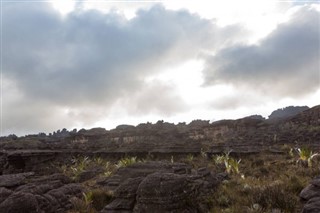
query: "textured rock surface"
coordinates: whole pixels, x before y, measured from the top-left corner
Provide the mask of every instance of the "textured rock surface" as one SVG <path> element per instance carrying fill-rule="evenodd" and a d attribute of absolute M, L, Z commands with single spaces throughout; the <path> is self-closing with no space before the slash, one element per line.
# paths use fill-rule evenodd
<path fill-rule="evenodd" d="M 7 180 L 1 184 L 5 187 L 0 187 L 0 213 L 25 213 L 44 212 L 48 213 L 65 212 L 66 210 L 71 208 L 70 197 L 81 197 L 83 189 L 80 185 L 71 183 L 69 178 L 61 174 L 56 174 L 45 177 L 36 178 L 34 177 L 26 177 L 26 174 L 15 174 L 13 175 L 4 175 L 0 176 L 0 180 L 2 179 Z M 10 183 L 9 176 L 15 177 L 11 180 L 15 181 L 11 185 Z M 18 182 L 17 176 L 20 178 Z"/>
<path fill-rule="evenodd" d="M 320 177 L 316 177 L 316 178 L 312 180 L 310 184 L 302 190 L 300 194 L 300 198 L 305 202 L 305 204 L 302 211 L 304 213 L 316 213 L 320 212 Z"/>
<path fill-rule="evenodd" d="M 130 178 L 125 181 L 116 189 L 115 194 L 114 193 L 115 198 L 109 205 L 104 208 L 103 212 L 118 211 L 131 211 L 134 207 L 136 200 L 136 193 L 141 182 L 144 178 L 143 177 L 140 177 L 136 178 Z"/>
<path fill-rule="evenodd" d="M 12 187 L 19 186 L 25 183 L 26 178 L 35 174 L 31 172 L 27 173 L 21 173 L 15 174 L 1 175 L 0 178 L 0 187 L 5 187 L 9 188 Z"/>
<path fill-rule="evenodd" d="M 155 165 L 156 162 L 151 162 L 147 163 L 141 163 L 129 169 L 124 169 L 119 172 L 128 171 L 124 181 L 119 182 L 119 186 L 115 191 L 115 199 L 101 211 L 102 213 L 113 212 L 160 212 L 207 212 L 208 208 L 204 201 L 207 196 L 213 192 L 219 181 L 209 170 L 203 169 L 191 172 L 185 164 L 173 164 L 162 162 L 158 162 L 159 169 L 151 170 L 151 165 Z M 131 175 L 140 177 L 129 177 Z M 144 170 L 148 172 L 140 172 Z M 139 172 L 132 172 L 135 170 Z"/>
<path fill-rule="evenodd" d="M 135 207 L 135 212 L 149 212 L 153 210 L 154 212 L 183 211 L 187 206 L 188 197 L 192 192 L 192 188 L 188 186 L 188 180 L 186 176 L 169 173 L 155 173 L 148 176 L 143 180 L 138 189 L 137 194 L 137 203 Z"/>
<path fill-rule="evenodd" d="M 191 171 L 191 166 L 187 165 L 183 163 L 172 163 L 156 161 L 149 161 L 149 162 L 133 164 L 123 168 L 121 168 L 111 177 L 103 179 L 102 179 L 96 183 L 103 186 L 107 189 L 111 189 L 112 190 L 118 187 L 118 186 L 129 178 L 144 177 L 145 177 L 150 174 L 157 172 L 179 173 L 182 174 L 190 173 Z"/>

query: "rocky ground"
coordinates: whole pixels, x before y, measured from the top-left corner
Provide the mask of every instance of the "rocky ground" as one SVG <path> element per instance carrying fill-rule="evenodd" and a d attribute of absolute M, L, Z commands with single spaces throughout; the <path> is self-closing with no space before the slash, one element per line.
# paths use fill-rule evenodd
<path fill-rule="evenodd" d="M 12 135 L 0 139 L 0 213 L 57 212 L 218 212 L 320 212 L 319 156 L 313 154 L 320 151 L 320 105 L 293 115 L 290 107 L 290 117 L 285 117 L 282 112 L 281 118 L 264 119 L 258 116 L 253 116 L 237 120 L 228 120 L 213 122 L 196 120 L 189 124 L 181 123 L 176 125 L 160 121 L 155 124 L 141 124 L 137 126 L 122 125 L 113 130 L 98 128 L 88 130 L 58 131 L 50 135 L 42 134 L 19 137 Z M 309 152 L 310 157 L 302 156 L 302 151 Z"/>

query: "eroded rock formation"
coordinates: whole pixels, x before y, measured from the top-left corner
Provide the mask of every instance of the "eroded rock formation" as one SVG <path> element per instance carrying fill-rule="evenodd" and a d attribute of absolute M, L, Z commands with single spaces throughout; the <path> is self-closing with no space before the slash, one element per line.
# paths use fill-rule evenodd
<path fill-rule="evenodd" d="M 101 182 L 100 184 L 108 188 L 113 188 L 113 185 L 110 186 L 110 179 L 114 181 L 114 177 L 118 177 L 117 187 L 114 194 L 115 198 L 110 204 L 105 207 L 102 213 L 117 212 L 153 212 L 157 213 L 164 212 L 208 212 L 209 208 L 206 204 L 205 199 L 214 192 L 214 190 L 220 181 L 217 176 L 208 170 L 192 171 L 188 165 L 181 163 L 150 162 L 146 163 L 139 163 L 119 170 L 113 177 L 109 178 L 109 181 Z"/>
<path fill-rule="evenodd" d="M 32 173 L 19 173 L 21 174 L 4 175 L 0 176 L 0 213 L 33 213 L 37 212 L 56 213 L 61 213 L 65 212 L 72 207 L 70 200 L 73 197 L 81 197 L 82 195 L 83 187 L 78 184 L 71 183 L 71 180 L 67 177 L 61 174 L 55 174 L 43 177 L 37 177 Z"/>

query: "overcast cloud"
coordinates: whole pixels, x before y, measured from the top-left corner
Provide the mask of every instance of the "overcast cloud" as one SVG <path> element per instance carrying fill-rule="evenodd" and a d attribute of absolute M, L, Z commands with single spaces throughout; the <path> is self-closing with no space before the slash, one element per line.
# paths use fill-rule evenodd
<path fill-rule="evenodd" d="M 60 125 L 52 119 L 57 111 L 52 108 L 62 108 L 77 112 L 65 114 L 65 120 L 71 119 L 69 115 L 78 115 L 77 119 L 90 123 L 86 116 L 81 118 L 81 108 L 87 113 L 88 106 L 99 108 L 103 105 L 103 110 L 95 110 L 91 116 L 93 120 L 104 114 L 113 103 L 120 99 L 129 103 L 128 112 L 139 113 L 157 112 L 167 114 L 182 111 L 185 107 L 182 99 L 175 95 L 174 87 L 159 82 L 154 86 L 143 81 L 146 77 L 158 72 L 162 69 L 195 57 L 208 49 L 213 49 L 233 43 L 232 37 L 240 36 L 244 32 L 238 25 L 220 28 L 213 23 L 187 11 L 174 11 L 166 10 L 162 5 L 157 5 L 148 10 L 138 10 L 136 17 L 130 20 L 116 13 L 104 14 L 96 10 L 78 10 L 63 17 L 47 3 L 5 3 L 3 10 L 3 79 L 15 85 L 16 94 L 10 94 L 11 90 L 5 87 L 3 122 L 6 129 L 24 129 L 39 126 L 43 129 L 53 128 Z M 22 105 L 27 109 L 21 108 L 20 113 L 16 113 L 17 107 Z M 41 117 L 38 122 L 33 122 L 31 117 Z M 231 32 L 233 36 L 228 40 L 223 38 Z M 23 120 L 31 120 L 26 125 Z M 44 124 L 38 124 L 42 119 Z"/>
<path fill-rule="evenodd" d="M 272 97 L 291 96 L 303 96 L 319 88 L 319 12 L 306 6 L 295 12 L 289 21 L 280 25 L 257 45 L 246 45 L 251 32 L 241 25 L 218 26 L 214 20 L 203 19 L 200 15 L 183 10 L 169 10 L 160 4 L 137 11 L 133 19 L 129 19 L 115 11 L 106 13 L 96 10 L 84 10 L 78 5 L 78 9 L 64 17 L 48 3 L 13 3 L 5 2 L 2 9 L 3 65 L 2 73 L 3 77 L 3 112 L 2 116 L 3 134 L 17 133 L 18 134 L 44 131 L 48 132 L 62 127 L 90 126 L 103 118 L 108 118 L 110 110 L 118 105 L 123 106 L 127 114 L 139 115 L 152 114 L 165 117 L 190 111 L 193 106 L 185 102 L 185 98 L 176 89 L 176 84 L 159 80 L 147 81 L 146 79 L 160 73 L 166 69 L 194 59 L 206 61 L 203 72 L 205 85 L 228 84 L 251 90 L 257 90 Z M 218 109 L 241 106 L 240 100 L 229 94 L 227 100 L 217 99 L 221 104 L 211 104 Z M 234 99 L 236 106 L 231 106 Z"/>
<path fill-rule="evenodd" d="M 320 85 L 320 23 L 319 12 L 309 7 L 302 7 L 300 10 L 293 14 L 291 19 L 287 22 L 279 25 L 272 33 L 255 45 L 237 45 L 221 50 L 216 56 L 208 57 L 206 67 L 204 71 L 205 75 L 206 85 L 230 83 L 236 86 L 254 90 L 261 90 L 262 94 L 281 97 L 288 96 L 300 96 L 312 93 L 319 89 Z"/>

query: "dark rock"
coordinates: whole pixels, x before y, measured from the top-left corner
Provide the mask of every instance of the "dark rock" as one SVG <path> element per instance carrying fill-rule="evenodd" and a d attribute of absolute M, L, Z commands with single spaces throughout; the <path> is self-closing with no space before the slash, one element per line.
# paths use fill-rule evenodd
<path fill-rule="evenodd" d="M 89 180 L 95 177 L 100 173 L 103 171 L 99 170 L 94 169 L 94 170 L 83 171 L 82 174 L 81 172 L 77 179 L 77 181 L 82 182 Z"/>
<path fill-rule="evenodd" d="M 16 173 L 29 172 L 33 171 L 31 172 L 43 173 L 48 164 L 52 162 L 56 157 L 56 154 L 60 153 L 58 152 L 57 152 L 49 150 L 17 150 L 11 152 L 7 154 L 6 159 L 6 167 L 3 173 L 6 174 Z M 47 174 L 50 171 L 46 171 Z"/>
<path fill-rule="evenodd" d="M 292 116 L 297 115 L 297 114 L 309 109 L 309 107 L 305 106 L 289 106 L 284 108 L 278 109 L 274 111 L 269 115 L 269 119 L 278 119 L 287 118 Z"/>
<path fill-rule="evenodd" d="M 0 177 L 0 187 L 13 187 L 18 186 L 24 184 L 27 177 L 30 176 L 34 175 L 34 173 L 30 172 L 28 173 L 20 173 L 16 174 L 2 175 Z"/>
<path fill-rule="evenodd" d="M 310 184 L 308 186 L 301 191 L 300 196 L 303 200 L 308 200 L 315 197 L 320 197 L 320 187 Z"/>
<path fill-rule="evenodd" d="M 48 176 L 43 176 L 38 178 L 34 178 L 33 177 L 32 182 L 40 183 L 44 183 L 52 181 L 59 181 L 64 184 L 66 184 L 71 183 L 71 179 L 65 175 L 60 173 L 56 173 Z"/>
<path fill-rule="evenodd" d="M 8 197 L 12 194 L 12 190 L 7 189 L 3 187 L 0 187 L 0 204 L 2 202 Z"/>
<path fill-rule="evenodd" d="M 300 194 L 300 199 L 301 197 L 302 201 L 305 201 L 305 204 L 303 208 L 302 213 L 316 213 L 320 212 L 320 188 L 319 184 L 320 182 L 320 178 L 318 177 L 314 179 L 313 179 L 308 186 L 303 189 Z"/>
<path fill-rule="evenodd" d="M 180 175 L 181 171 L 189 171 L 180 169 L 176 170 L 173 165 L 169 166 L 169 163 L 162 162 L 160 165 L 164 168 L 168 167 L 166 171 L 164 170 L 147 174 L 141 172 L 144 164 L 142 163 L 138 166 L 134 167 L 140 172 L 135 173 L 133 168 L 129 169 L 131 175 L 136 175 L 140 174 L 140 177 L 134 178 L 128 178 L 124 181 L 119 181 L 119 186 L 115 191 L 114 195 L 115 199 L 108 205 L 104 208 L 103 213 L 110 212 L 193 212 L 208 212 L 209 210 L 204 201 L 208 195 L 212 193 L 218 183 L 217 179 L 209 170 L 204 168 L 200 170 L 199 174 L 192 174 L 188 172 Z M 174 173 L 175 169 L 178 173 L 178 174 Z M 148 163 L 146 167 L 151 166 Z M 118 174 L 116 178 L 120 178 Z M 152 170 L 146 170 L 150 172 Z M 168 170 L 172 170 L 169 173 Z"/>
<path fill-rule="evenodd" d="M 199 175 L 205 176 L 210 175 L 211 172 L 208 168 L 204 167 L 203 168 L 199 168 L 197 172 Z"/>
<path fill-rule="evenodd" d="M 107 189 L 113 190 L 122 183 L 129 178 L 144 177 L 155 172 L 166 172 L 173 173 L 186 174 L 191 172 L 191 166 L 188 165 L 183 163 L 171 163 L 167 162 L 149 161 L 150 162 L 139 163 L 133 164 L 126 167 L 121 168 L 111 177 L 106 178 L 101 180 L 97 182 L 98 184 L 103 186 Z"/>
<path fill-rule="evenodd" d="M 115 191 L 114 195 L 115 199 L 108 205 L 106 206 L 102 212 L 102 213 L 106 213 L 112 211 L 124 211 L 122 210 L 128 211 L 132 211 L 132 208 L 133 210 L 136 199 L 136 193 L 138 189 L 139 185 L 143 179 L 143 177 L 140 177 L 136 178 L 130 178 L 128 179 L 119 186 Z"/>
<path fill-rule="evenodd" d="M 185 211 L 189 208 L 187 204 L 188 200 L 188 196 L 192 193 L 192 189 L 188 185 L 188 180 L 186 176 L 170 173 L 155 173 L 146 177 L 141 183 L 138 189 L 137 194 L 137 203 L 134 209 L 134 212 L 181 212 Z"/>
<path fill-rule="evenodd" d="M 39 207 L 38 209 L 38 204 L 37 200 L 33 194 L 30 193 L 26 193 L 19 192 L 11 194 L 7 199 L 0 203 L 0 213 L 33 213 L 40 212 Z"/>
<path fill-rule="evenodd" d="M 319 213 L 320 211 L 320 197 L 316 197 L 312 198 L 305 204 L 303 208 L 302 213 Z"/>
<path fill-rule="evenodd" d="M 218 173 L 216 176 L 217 180 L 220 182 L 222 182 L 224 180 L 229 180 L 230 178 L 228 174 L 229 173 L 224 173 L 226 172 L 222 173 Z"/>
<path fill-rule="evenodd" d="M 309 183 L 315 186 L 320 187 L 320 177 L 319 176 L 315 178 Z"/>
<path fill-rule="evenodd" d="M 71 183 L 70 182 L 69 178 L 61 174 L 55 174 L 45 177 L 35 178 L 29 177 L 22 176 L 26 173 L 22 174 L 8 175 L 5 176 L 7 177 L 11 176 L 15 177 L 20 176 L 24 177 L 23 181 L 20 181 L 18 187 L 15 183 L 13 191 L 3 187 L 0 187 L 0 213 L 5 212 L 14 212 L 18 213 L 31 212 L 62 213 L 71 208 L 70 198 L 75 197 L 82 197 L 83 188 L 80 185 Z"/>

